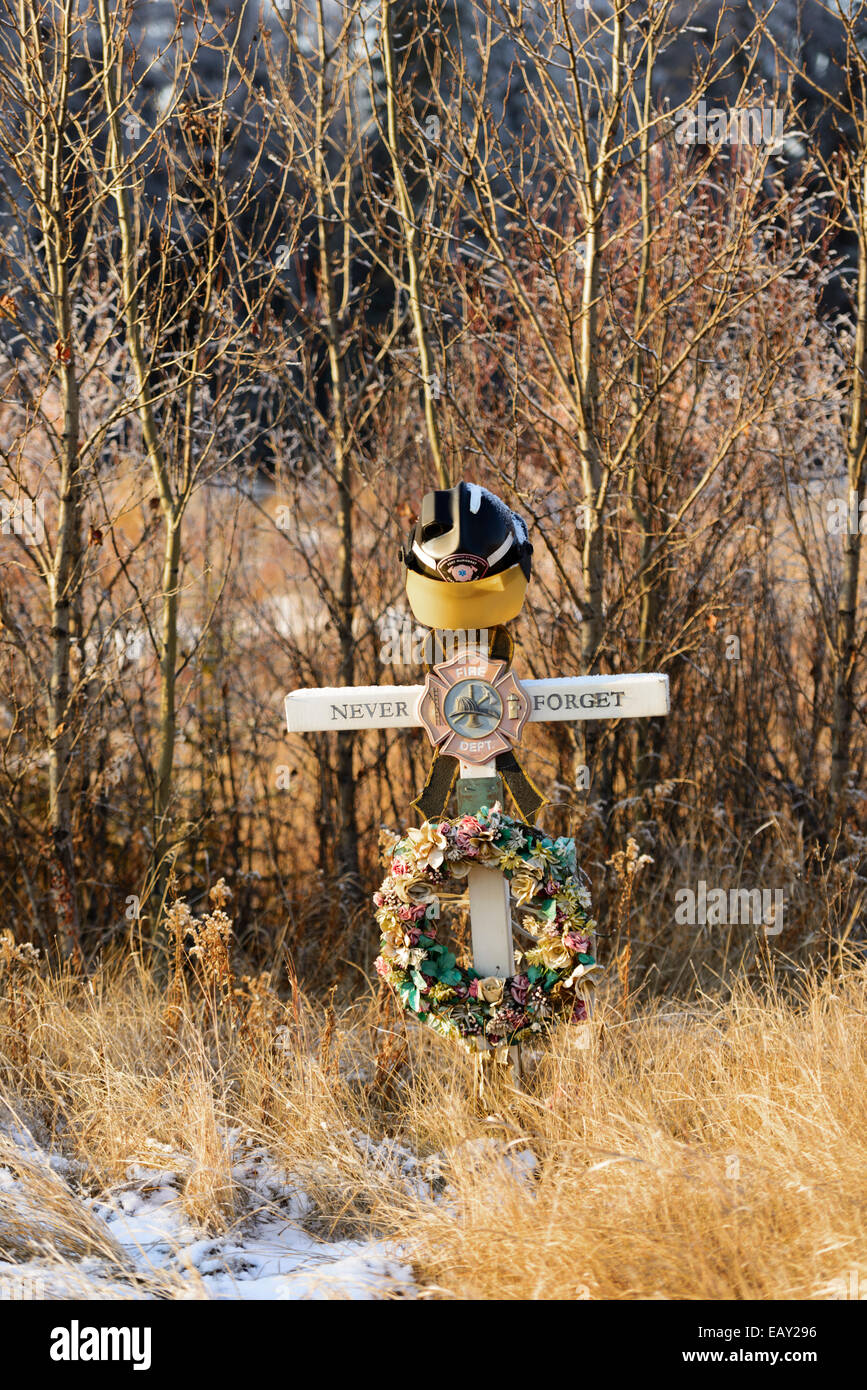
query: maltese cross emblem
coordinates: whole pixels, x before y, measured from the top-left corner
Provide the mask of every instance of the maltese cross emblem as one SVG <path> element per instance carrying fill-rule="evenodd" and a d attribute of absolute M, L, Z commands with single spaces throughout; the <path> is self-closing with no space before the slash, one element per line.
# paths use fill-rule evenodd
<path fill-rule="evenodd" d="M 520 684 L 505 661 L 492 659 L 480 652 L 472 650 L 435 667 L 427 676 L 418 706 L 418 716 L 433 743 L 441 753 L 475 765 L 487 763 L 518 741 L 530 711 L 529 701 Z"/>

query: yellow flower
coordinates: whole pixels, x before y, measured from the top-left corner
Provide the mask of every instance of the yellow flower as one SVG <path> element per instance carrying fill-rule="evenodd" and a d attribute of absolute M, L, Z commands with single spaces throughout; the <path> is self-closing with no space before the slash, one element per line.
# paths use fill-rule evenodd
<path fill-rule="evenodd" d="M 520 856 L 514 849 L 506 848 L 498 852 L 497 861 L 500 868 L 503 872 L 514 872 L 520 869 L 523 861 Z"/>
<path fill-rule="evenodd" d="M 490 1003 L 499 1003 L 503 995 L 505 981 L 500 978 L 491 976 L 479 979 L 477 985 L 479 998 Z"/>
<path fill-rule="evenodd" d="M 413 828 L 409 830 L 407 836 L 413 847 L 413 854 L 418 864 L 423 867 L 429 866 L 436 869 L 442 864 L 448 843 L 445 836 L 440 833 L 436 825 L 431 822 L 425 822 L 421 828 Z"/>
<path fill-rule="evenodd" d="M 551 970 L 560 970 L 569 965 L 573 958 L 572 953 L 563 944 L 561 938 L 548 936 L 541 941 L 538 946 L 527 952 L 525 957 L 527 964 L 542 966 Z"/>
<path fill-rule="evenodd" d="M 547 866 L 547 862 L 543 852 L 539 851 L 532 856 L 524 860 L 525 867 L 531 871 L 536 873 L 539 878 L 543 877 Z"/>
<path fill-rule="evenodd" d="M 435 896 L 430 885 L 423 880 L 409 876 L 405 876 L 394 881 L 390 888 L 403 903 L 410 905 L 417 903 L 427 903 L 435 901 Z"/>
<path fill-rule="evenodd" d="M 528 902 L 535 894 L 539 886 L 540 876 L 525 868 L 514 874 L 511 880 L 511 890 L 516 900 L 520 904 Z"/>
<path fill-rule="evenodd" d="M 377 914 L 377 918 L 382 934 L 386 936 L 390 933 L 395 933 L 400 932 L 402 935 L 403 926 L 396 912 L 393 908 L 380 909 Z"/>
<path fill-rule="evenodd" d="M 543 962 L 548 969 L 555 970 L 563 969 L 569 965 L 572 959 L 572 954 L 562 942 L 559 938 L 554 940 L 543 940 L 540 944 Z"/>

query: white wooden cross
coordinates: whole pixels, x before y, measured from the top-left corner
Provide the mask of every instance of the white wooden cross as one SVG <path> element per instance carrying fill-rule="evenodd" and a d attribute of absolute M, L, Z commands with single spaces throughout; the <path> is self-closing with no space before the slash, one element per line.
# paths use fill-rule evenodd
<path fill-rule="evenodd" d="M 526 721 L 574 721 L 650 717 L 669 713 L 668 677 L 661 674 L 631 674 L 558 677 L 520 681 L 519 689 L 524 700 L 518 727 Z M 428 708 L 424 719 L 421 711 L 430 692 L 428 685 L 305 689 L 293 691 L 284 698 L 289 733 L 427 727 L 436 722 Z M 482 976 L 508 977 L 515 972 L 508 879 L 498 870 L 473 865 L 468 876 L 471 933 L 474 969 Z M 496 760 L 479 761 L 485 740 L 468 736 L 447 749 L 458 756 L 463 748 L 470 758 L 460 758 L 460 778 L 495 777 Z M 471 677 L 485 666 L 473 667 L 471 652 L 442 665 L 455 668 L 456 677 Z M 470 705 L 470 725 L 479 725 L 484 717 Z M 518 717 L 513 695 L 509 700 L 513 722 Z M 504 703 L 502 723 L 507 723 Z"/>

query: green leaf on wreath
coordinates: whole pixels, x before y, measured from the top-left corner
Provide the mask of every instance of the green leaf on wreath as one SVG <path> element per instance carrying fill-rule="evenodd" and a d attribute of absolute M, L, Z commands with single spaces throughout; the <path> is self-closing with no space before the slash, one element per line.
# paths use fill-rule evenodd
<path fill-rule="evenodd" d="M 591 955 L 579 953 L 578 955 L 578 959 L 581 964 L 588 965 L 595 964 L 595 958 Z"/>
<path fill-rule="evenodd" d="M 535 965 L 531 965 L 526 972 L 531 985 L 537 982 L 540 977 L 543 973 L 542 967 Z"/>
<path fill-rule="evenodd" d="M 400 985 L 399 990 L 404 1006 L 416 1012 L 420 1009 L 420 992 L 418 988 L 413 986 L 408 980 Z"/>
<path fill-rule="evenodd" d="M 442 984 L 449 986 L 456 985 L 461 982 L 461 972 L 457 969 L 452 969 L 442 973 L 440 977 Z"/>

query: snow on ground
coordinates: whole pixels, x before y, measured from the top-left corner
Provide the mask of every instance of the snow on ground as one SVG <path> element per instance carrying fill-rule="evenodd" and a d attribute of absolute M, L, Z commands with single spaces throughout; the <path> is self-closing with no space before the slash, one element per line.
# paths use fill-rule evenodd
<path fill-rule="evenodd" d="M 312 1201 L 263 1150 L 245 1149 L 232 1177 L 245 1189 L 254 1211 L 224 1234 L 209 1234 L 186 1213 L 179 1188 L 184 1159 L 162 1151 L 158 1168 L 131 1161 L 124 1185 L 93 1198 L 76 1194 L 69 1160 L 45 1153 L 19 1130 L 11 1137 L 26 1169 L 0 1167 L 0 1297 L 149 1297 L 158 1292 L 179 1297 L 226 1299 L 377 1299 L 417 1295 L 410 1265 L 384 1242 L 373 1240 L 319 1240 L 303 1228 L 303 1219 L 314 1214 Z M 106 1254 L 12 1261 L 4 1259 L 13 1229 L 31 1231 L 34 1244 L 51 1245 L 51 1229 L 60 1229 L 54 1193 L 64 1206 L 62 1228 L 68 1230 L 79 1206 L 82 1226 L 98 1246 L 102 1235 Z M 47 1200 L 41 1182 L 53 1184 Z M 33 1174 L 41 1179 L 38 1188 L 32 1185 Z"/>
<path fill-rule="evenodd" d="M 349 1239 L 322 1241 L 304 1228 L 318 1214 L 309 1195 L 264 1149 L 250 1147 L 235 1130 L 224 1136 L 232 1157 L 232 1179 L 247 1195 L 250 1211 L 224 1234 L 210 1234 L 188 1214 L 180 1194 L 186 1159 L 151 1140 L 152 1164 L 131 1159 L 123 1184 L 91 1198 L 76 1188 L 77 1165 L 59 1154 L 47 1154 L 26 1131 L 5 1129 L 7 1168 L 0 1153 L 0 1298 L 146 1298 L 156 1296 L 199 1299 L 309 1300 L 411 1298 L 420 1295 L 405 1251 L 381 1240 Z M 453 1193 L 443 1174 L 443 1155 L 423 1160 L 395 1139 L 375 1140 L 363 1133 L 352 1137 L 366 1164 L 389 1173 L 421 1199 L 449 1202 Z M 519 1180 L 531 1182 L 538 1164 L 529 1149 L 511 1154 L 490 1138 L 464 1145 L 456 1157 L 470 1165 L 501 1158 Z M 69 1249 L 58 1259 L 56 1233 L 77 1226 L 88 1235 L 77 1254 Z M 21 1230 L 30 1244 L 53 1252 L 40 1258 L 21 1259 Z M 18 1260 L 6 1258 L 16 1250 L 17 1229 Z"/>

